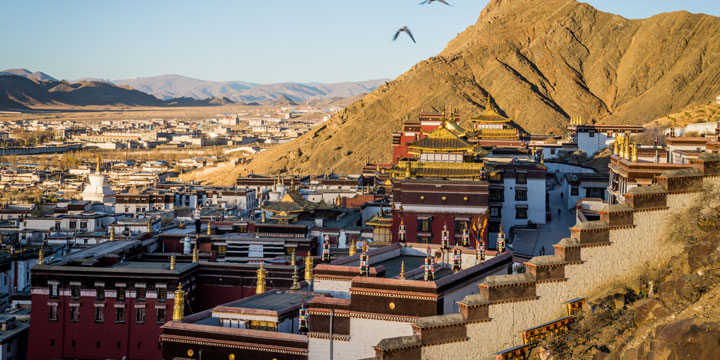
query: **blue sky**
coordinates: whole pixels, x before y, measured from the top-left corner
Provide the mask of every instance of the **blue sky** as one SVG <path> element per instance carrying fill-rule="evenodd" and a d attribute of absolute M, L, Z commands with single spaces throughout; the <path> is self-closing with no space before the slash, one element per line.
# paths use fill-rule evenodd
<path fill-rule="evenodd" d="M 325 0 L 145 1 L 1 0 L 0 5 L 0 69 L 22 67 L 35 71 L 43 71 L 58 78 L 72 79 L 91 77 L 118 79 L 174 73 L 207 80 L 240 80 L 263 83 L 287 81 L 315 81 L 328 82 L 349 81 L 398 76 L 416 63 L 440 52 L 448 41 L 475 21 L 488 0 L 448 0 L 454 7 L 437 4 L 418 6 L 419 0 Z M 619 14 L 631 18 L 642 18 L 664 11 L 685 10 L 720 16 L 720 0 L 593 0 L 588 2 L 600 10 Z M 392 43 L 391 38 L 397 28 L 406 25 L 412 30 L 418 43 L 414 44 L 404 36 Z"/>

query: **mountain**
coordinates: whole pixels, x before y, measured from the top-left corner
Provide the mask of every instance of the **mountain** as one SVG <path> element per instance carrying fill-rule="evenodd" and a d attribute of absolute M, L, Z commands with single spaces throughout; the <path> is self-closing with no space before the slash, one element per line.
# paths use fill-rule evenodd
<path fill-rule="evenodd" d="M 223 97 L 233 98 L 232 95 L 252 88 L 258 84 L 240 81 L 229 81 L 225 82 L 207 81 L 192 78 L 174 74 L 151 77 L 112 81 L 116 84 L 129 86 L 134 89 L 139 90 L 165 100 L 180 97 L 189 97 L 199 99 Z"/>
<path fill-rule="evenodd" d="M 137 90 L 104 82 L 86 81 L 71 83 L 64 81 L 40 80 L 28 76 L 8 75 L 0 75 L 0 109 L 21 110 L 44 105 L 66 105 L 75 106 L 98 105 L 149 106 L 200 106 L 217 105 L 231 102 L 230 100 L 210 98 L 202 100 L 192 98 L 161 100 L 153 96 Z"/>
<path fill-rule="evenodd" d="M 298 105 L 295 102 L 285 95 L 280 95 L 266 104 L 273 106 L 287 106 Z"/>
<path fill-rule="evenodd" d="M 458 109 L 465 118 L 478 114 L 485 106 L 488 96 L 494 106 L 532 133 L 564 133 L 569 117 L 578 116 L 587 121 L 594 119 L 601 123 L 644 123 L 694 104 L 709 102 L 720 92 L 720 17 L 684 12 L 663 13 L 649 18 L 632 20 L 597 10 L 587 4 L 569 0 L 492 0 L 481 13 L 476 23 L 451 40 L 440 54 L 420 62 L 391 82 L 381 86 L 345 109 L 327 122 L 293 141 L 273 147 L 256 155 L 245 168 L 262 174 L 289 171 L 296 173 L 358 173 L 367 155 L 372 161 L 389 162 L 391 154 L 391 133 L 400 130 L 404 119 L 415 118 L 422 109 L 450 107 Z"/>
<path fill-rule="evenodd" d="M 226 97 L 236 102 L 250 103 L 255 102 L 269 104 L 275 99 L 281 96 L 287 97 L 291 102 L 300 103 L 315 99 L 320 99 L 330 97 L 350 97 L 369 92 L 388 80 L 382 79 L 354 82 L 346 82 L 326 84 L 317 82 L 305 83 L 296 83 L 292 82 L 271 84 L 258 84 L 240 81 L 207 81 L 176 75 L 162 75 L 160 76 L 112 81 L 116 84 L 129 86 L 162 99 L 168 99 L 176 97 L 190 97 L 201 99 L 212 97 Z"/>
<path fill-rule="evenodd" d="M 43 81 L 58 81 L 58 80 L 49 75 L 39 71 L 35 72 L 30 72 L 29 70 L 22 68 L 18 68 L 16 69 L 9 69 L 0 71 L 0 75 L 14 75 L 32 79 Z"/>

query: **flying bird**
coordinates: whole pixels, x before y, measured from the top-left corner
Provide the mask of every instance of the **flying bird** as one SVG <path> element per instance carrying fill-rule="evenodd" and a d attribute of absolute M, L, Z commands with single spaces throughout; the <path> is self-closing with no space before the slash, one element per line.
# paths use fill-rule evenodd
<path fill-rule="evenodd" d="M 426 0 L 422 2 L 421 1 L 420 5 L 428 4 L 432 4 L 433 2 L 437 1 L 446 5 L 451 6 L 449 3 L 444 0 Z"/>
<path fill-rule="evenodd" d="M 416 42 L 411 32 L 407 27 L 408 26 L 401 27 L 403 28 L 398 29 L 393 38 L 393 41 L 395 41 L 398 37 L 401 32 L 406 32 L 413 42 L 416 43 Z"/>

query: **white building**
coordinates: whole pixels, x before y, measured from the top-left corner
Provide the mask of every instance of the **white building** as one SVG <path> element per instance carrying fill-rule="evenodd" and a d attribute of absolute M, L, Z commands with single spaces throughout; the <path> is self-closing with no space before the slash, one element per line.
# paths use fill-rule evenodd
<path fill-rule="evenodd" d="M 607 125 L 571 124 L 569 127 L 573 140 L 577 145 L 578 149 L 584 152 L 589 156 L 608 147 L 613 142 L 616 135 L 620 135 L 628 133 L 640 133 L 644 131 L 644 127 L 637 125 Z"/>

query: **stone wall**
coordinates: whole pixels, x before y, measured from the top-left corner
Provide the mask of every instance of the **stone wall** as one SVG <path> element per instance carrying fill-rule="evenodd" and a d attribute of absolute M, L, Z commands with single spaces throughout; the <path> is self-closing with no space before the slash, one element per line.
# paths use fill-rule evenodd
<path fill-rule="evenodd" d="M 528 268 L 532 270 L 522 276 L 508 275 L 487 277 L 479 286 L 488 290 L 462 299 L 460 315 L 465 319 L 466 336 L 435 345 L 422 344 L 405 351 L 415 351 L 421 346 L 422 359 L 447 359 L 450 353 L 454 359 L 484 359 L 499 351 L 521 344 L 520 331 L 565 316 L 565 301 L 579 297 L 589 297 L 607 285 L 627 281 L 651 264 L 662 264 L 681 251 L 684 244 L 668 242 L 664 238 L 663 226 L 673 220 L 675 212 L 682 210 L 699 198 L 695 188 L 669 193 L 662 189 L 642 194 L 643 200 L 635 203 L 635 208 L 630 208 L 633 220 L 630 226 L 625 219 L 615 224 L 601 221 L 575 225 L 572 238 L 562 240 L 556 246 L 556 255 L 536 257 L 529 261 Z M 714 177 L 704 177 L 702 183 L 717 185 L 720 180 Z M 457 320 L 448 315 L 447 324 L 454 326 Z M 420 318 L 418 324 L 429 318 Z M 408 340 L 403 343 L 413 343 Z"/>

